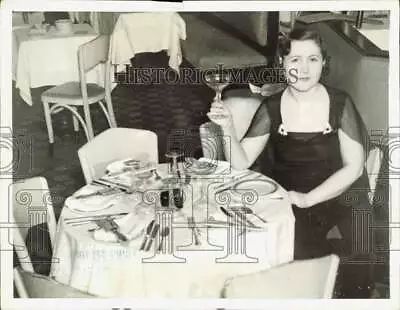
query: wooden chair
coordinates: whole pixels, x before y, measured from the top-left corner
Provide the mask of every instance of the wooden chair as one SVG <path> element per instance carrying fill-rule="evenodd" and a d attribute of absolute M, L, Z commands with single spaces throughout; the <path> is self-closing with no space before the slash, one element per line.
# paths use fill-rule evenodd
<path fill-rule="evenodd" d="M 51 115 L 58 112 L 64 108 L 69 110 L 73 115 L 73 123 L 75 132 L 79 130 L 79 121 L 83 128 L 88 140 L 94 138 L 93 127 L 90 112 L 90 105 L 98 102 L 107 119 L 110 127 L 115 127 L 117 126 L 113 110 L 111 98 L 111 87 L 110 74 L 111 66 L 108 60 L 109 42 L 109 36 L 100 36 L 80 46 L 78 50 L 78 58 L 80 82 L 73 81 L 62 84 L 49 89 L 42 94 L 41 99 L 43 103 L 45 116 L 49 139 L 50 144 L 54 143 L 54 136 L 52 124 Z M 103 63 L 105 64 L 105 83 L 104 87 L 91 83 L 86 83 L 86 74 L 93 68 Z M 83 106 L 84 119 L 79 115 L 77 107 Z M 55 103 L 51 107 L 49 103 Z M 106 108 L 103 102 L 104 100 L 106 104 Z"/>
<path fill-rule="evenodd" d="M 24 270 L 17 266 L 14 270 L 14 281 L 15 287 L 20 298 L 94 298 L 94 296 L 71 287 L 60 283 L 48 277 Z"/>
<path fill-rule="evenodd" d="M 57 225 L 49 189 L 46 179 L 42 177 L 35 177 L 13 183 L 10 188 L 10 203 L 13 209 L 12 218 L 18 227 L 13 232 L 14 245 L 20 264 L 24 270 L 33 272 L 34 271 L 30 256 L 25 241 L 27 237 L 29 228 L 42 223 L 47 223 L 48 229 L 50 236 L 51 248 L 54 243 Z M 37 240 L 37 246 L 45 246 L 45 240 Z"/>
<path fill-rule="evenodd" d="M 147 130 L 128 128 L 111 128 L 101 133 L 92 140 L 88 142 L 78 150 L 78 154 L 85 179 L 88 184 L 95 179 L 103 176 L 106 170 L 106 166 L 111 162 L 130 157 L 140 159 L 144 159 L 158 164 L 158 140 L 157 136 L 154 132 Z"/>
<path fill-rule="evenodd" d="M 222 291 L 222 297 L 242 299 L 248 298 L 259 299 L 286 299 L 299 298 L 306 299 L 310 298 L 319 299 L 323 298 L 326 299 L 332 298 L 333 291 L 339 263 L 339 258 L 335 255 L 331 255 L 320 258 L 305 260 L 300 260 L 285 264 L 263 271 L 231 278 L 226 281 Z"/>

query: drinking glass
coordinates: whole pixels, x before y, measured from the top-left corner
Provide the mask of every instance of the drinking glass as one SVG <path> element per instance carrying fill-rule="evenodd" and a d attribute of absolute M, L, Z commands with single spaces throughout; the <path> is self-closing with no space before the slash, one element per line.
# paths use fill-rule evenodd
<path fill-rule="evenodd" d="M 219 73 L 212 72 L 214 73 L 209 73 L 205 75 L 205 82 L 207 86 L 214 90 L 216 93 L 216 95 L 214 99 L 214 102 L 218 102 L 222 103 L 222 91 L 229 85 L 230 81 L 230 76 L 228 73 L 224 72 L 217 72 Z"/>
<path fill-rule="evenodd" d="M 172 176 L 180 178 L 181 176 L 181 170 L 179 166 L 179 161 L 178 163 L 179 158 L 183 157 L 183 152 L 173 150 L 166 153 L 165 155 L 169 161 L 168 165 L 169 167 L 168 171 Z"/>

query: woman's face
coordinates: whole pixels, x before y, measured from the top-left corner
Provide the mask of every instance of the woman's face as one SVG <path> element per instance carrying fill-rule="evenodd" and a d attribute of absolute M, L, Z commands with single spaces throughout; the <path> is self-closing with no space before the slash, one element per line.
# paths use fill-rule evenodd
<path fill-rule="evenodd" d="M 292 41 L 291 46 L 290 53 L 284 57 L 283 64 L 288 80 L 289 85 L 293 87 L 298 91 L 305 92 L 313 88 L 319 81 L 321 76 L 322 68 L 325 63 L 322 56 L 320 47 L 312 40 L 305 40 L 303 41 Z"/>

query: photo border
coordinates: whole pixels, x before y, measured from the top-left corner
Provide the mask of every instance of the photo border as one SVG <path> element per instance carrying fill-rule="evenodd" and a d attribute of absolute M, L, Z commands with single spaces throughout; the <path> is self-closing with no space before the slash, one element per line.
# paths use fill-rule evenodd
<path fill-rule="evenodd" d="M 263 1 L 241 1 L 229 2 L 229 10 L 227 1 L 186 1 L 182 3 L 166 3 L 146 1 L 52 1 L 6 1 L 1 2 L 1 57 L 0 61 L 1 77 L 1 109 L 0 114 L 2 127 L 12 128 L 12 94 L 11 11 L 113 11 L 118 12 L 141 11 L 261 11 L 334 10 L 338 11 L 351 10 L 389 10 L 391 13 L 389 41 L 389 128 L 400 127 L 399 91 L 399 33 L 398 29 L 399 21 L 399 10 L 397 1 Z M 293 300 L 288 301 L 272 300 L 237 300 L 223 299 L 211 300 L 131 299 L 91 299 L 87 300 L 67 299 L 41 299 L 25 300 L 12 298 L 12 251 L 1 251 L 1 304 L 4 309 L 105 309 L 121 308 L 144 309 L 214 309 L 218 308 L 237 309 L 306 309 L 314 308 L 335 309 L 339 307 L 357 309 L 399 309 L 400 250 L 399 233 L 395 232 L 392 236 L 390 247 L 390 287 L 391 299 L 343 300 L 336 299 L 307 301 Z M 8 243 L 8 232 L 11 225 L 7 225 L 9 208 L 2 207 L 0 211 L 0 240 L 3 245 Z M 392 195 L 391 206 L 390 223 L 400 223 L 399 210 L 400 201 L 398 195 Z M 3 206 L 8 205 L 8 187 L 11 183 L 10 179 L 0 179 L 0 198 Z M 390 177 L 390 188 L 399 188 L 399 180 Z M 400 167 L 400 154 L 392 160 Z"/>

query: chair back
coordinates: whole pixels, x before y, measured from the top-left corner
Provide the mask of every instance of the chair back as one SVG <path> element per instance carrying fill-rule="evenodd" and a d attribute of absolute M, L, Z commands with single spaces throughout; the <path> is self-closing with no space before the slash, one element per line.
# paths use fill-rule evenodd
<path fill-rule="evenodd" d="M 51 247 L 54 244 L 57 224 L 54 213 L 51 196 L 46 179 L 42 177 L 36 177 L 18 181 L 10 185 L 9 193 L 10 205 L 12 205 L 12 213 L 11 217 L 18 227 L 13 230 L 13 240 L 17 255 L 22 267 L 26 270 L 33 271 L 33 269 L 25 241 L 27 237 L 29 229 L 34 226 L 43 223 L 47 223 L 50 236 Z M 46 241 L 42 240 L 44 242 L 38 241 L 39 246 L 43 246 Z"/>
<path fill-rule="evenodd" d="M 80 71 L 82 70 L 84 73 L 90 70 L 96 66 L 101 63 L 106 63 L 108 59 L 109 45 L 109 36 L 105 35 L 101 35 L 88 42 L 81 45 L 78 49 L 78 60 Z"/>
<path fill-rule="evenodd" d="M 250 125 L 256 111 L 261 103 L 260 99 L 252 98 L 229 97 L 228 99 L 224 100 L 224 105 L 226 105 L 231 112 L 234 126 L 239 140 L 243 139 Z M 219 160 L 225 160 L 223 144 L 225 142 L 229 143 L 229 137 L 223 137 L 223 132 L 219 125 L 212 122 L 208 122 L 200 125 L 200 136 L 202 147 L 204 157 Z"/>
<path fill-rule="evenodd" d="M 339 262 L 338 256 L 332 254 L 324 257 L 313 259 L 295 261 L 266 270 L 259 272 L 240 276 L 228 279 L 225 283 L 222 293 L 222 297 L 227 298 L 261 298 L 280 299 L 303 298 L 331 298 L 333 293 Z"/>
<path fill-rule="evenodd" d="M 32 226 L 47 222 L 49 230 L 51 243 L 54 243 L 57 222 L 56 221 L 51 196 L 46 179 L 43 177 L 34 177 L 27 179 L 18 181 L 12 184 L 10 188 L 10 202 L 13 207 L 13 216 L 16 223 L 20 226 L 19 231 L 24 241 L 27 236 L 29 228 Z"/>
<path fill-rule="evenodd" d="M 134 158 L 158 163 L 158 137 L 154 132 L 147 130 L 128 128 L 111 128 L 104 131 L 85 144 L 78 150 L 78 154 L 85 179 L 87 184 L 104 175 L 107 165 L 112 162 L 126 158 Z"/>
<path fill-rule="evenodd" d="M 20 298 L 92 298 L 96 296 L 94 296 L 71 287 L 60 283 L 48 277 L 24 270 L 19 267 L 14 267 L 14 281 L 15 287 Z"/>

